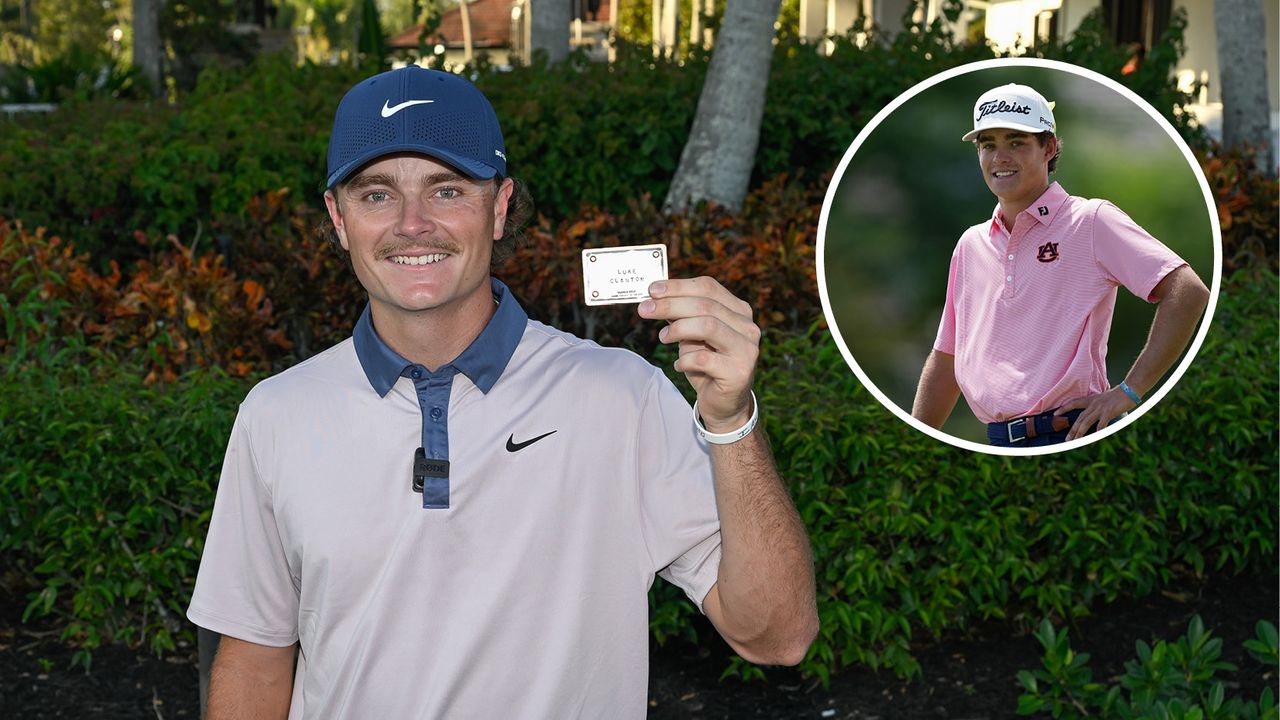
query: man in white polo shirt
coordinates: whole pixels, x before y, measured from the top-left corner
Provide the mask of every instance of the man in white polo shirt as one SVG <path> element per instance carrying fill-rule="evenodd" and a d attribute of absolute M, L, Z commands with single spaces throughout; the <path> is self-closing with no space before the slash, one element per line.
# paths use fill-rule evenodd
<path fill-rule="evenodd" d="M 911 414 L 932 427 L 942 427 L 962 393 L 976 416 L 988 425 L 988 442 L 1000 446 L 1041 446 L 1073 440 L 1102 427 L 1139 404 L 1183 351 L 1208 300 L 1208 290 L 1188 265 L 1109 202 L 1070 196 L 1048 177 L 1055 170 L 1061 146 L 1050 103 L 1029 86 L 1010 84 L 985 92 L 974 105 L 974 128 L 961 139 L 975 143 L 984 180 L 999 201 L 990 219 L 966 230 L 953 252 L 943 313 L 934 347 L 923 368 Z M 1120 285 L 1157 307 L 1146 344 L 1122 382 L 1112 387 L 1106 374 L 1106 352 L 1117 289 Z"/>
<path fill-rule="evenodd" d="M 628 351 L 600 347 L 529 319 L 508 288 L 488 275 L 492 260 L 511 253 L 522 190 L 507 176 L 503 139 L 491 105 L 473 85 L 456 76 L 409 66 L 362 81 L 344 97 L 335 116 L 325 197 L 335 231 L 370 299 L 350 339 L 256 386 L 242 404 L 230 439 L 189 617 L 224 636 L 212 671 L 209 718 L 643 718 L 647 691 L 648 590 L 656 573 L 681 586 L 735 650 L 754 663 L 798 663 L 818 628 L 808 538 L 773 464 L 750 389 L 760 336 L 749 307 L 710 278 L 656 282 L 638 313 L 665 322 L 657 336 L 680 347 L 676 365 L 698 392 L 693 410 L 660 370 Z"/>

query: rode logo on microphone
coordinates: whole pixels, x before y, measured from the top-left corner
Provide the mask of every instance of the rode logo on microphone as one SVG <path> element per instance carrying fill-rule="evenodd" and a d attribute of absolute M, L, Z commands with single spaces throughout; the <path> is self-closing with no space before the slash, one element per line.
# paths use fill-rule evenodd
<path fill-rule="evenodd" d="M 420 447 L 415 451 L 413 467 L 412 488 L 414 492 L 422 493 L 427 478 L 436 478 L 447 479 L 449 475 L 449 460 L 427 458 L 424 449 Z"/>

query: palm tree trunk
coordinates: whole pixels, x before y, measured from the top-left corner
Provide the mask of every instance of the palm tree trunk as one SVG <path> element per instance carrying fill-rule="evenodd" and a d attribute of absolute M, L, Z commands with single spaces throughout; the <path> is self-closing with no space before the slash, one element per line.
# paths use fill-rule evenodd
<path fill-rule="evenodd" d="M 546 51 L 549 62 L 554 63 L 562 61 L 567 57 L 569 46 L 569 33 L 571 17 L 569 0 L 534 0 L 531 9 L 531 40 L 532 50 L 536 51 L 540 49 Z"/>
<path fill-rule="evenodd" d="M 1214 8 L 1223 112 L 1223 142 L 1225 146 L 1244 145 L 1259 147 L 1270 142 L 1270 129 L 1265 29 L 1262 0 L 1215 0 Z M 1258 160 L 1266 162 L 1266 152 Z M 1267 162 L 1268 167 L 1275 168 L 1274 162 Z"/>
<path fill-rule="evenodd" d="M 669 213 L 683 210 L 700 201 L 709 200 L 736 210 L 740 208 L 745 197 L 757 149 L 773 48 L 774 28 L 781 0 L 734 0 L 727 4 L 690 134 L 664 204 L 664 211 Z"/>
<path fill-rule="evenodd" d="M 132 10 L 133 16 L 133 65 L 139 69 L 152 91 L 158 91 L 161 87 L 162 76 L 163 44 L 159 31 L 159 17 L 163 0 L 133 0 Z"/>

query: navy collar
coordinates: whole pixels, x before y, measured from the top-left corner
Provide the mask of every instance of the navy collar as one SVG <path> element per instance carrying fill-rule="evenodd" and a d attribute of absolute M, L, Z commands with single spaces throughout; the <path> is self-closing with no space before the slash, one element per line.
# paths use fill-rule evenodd
<path fill-rule="evenodd" d="M 433 375 L 464 373 L 484 394 L 488 392 L 501 376 L 521 339 L 527 323 L 527 314 L 505 285 L 495 278 L 491 278 L 491 286 L 498 306 L 488 323 L 477 338 L 452 362 L 438 369 Z M 385 397 L 400 377 L 415 365 L 390 348 L 378 335 L 372 324 L 370 309 L 367 304 L 352 333 L 356 354 L 370 384 L 379 395 Z"/>

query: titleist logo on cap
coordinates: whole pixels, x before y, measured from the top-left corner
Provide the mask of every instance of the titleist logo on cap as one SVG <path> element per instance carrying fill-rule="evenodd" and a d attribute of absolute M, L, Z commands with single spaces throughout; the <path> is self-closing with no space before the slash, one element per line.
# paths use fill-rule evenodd
<path fill-rule="evenodd" d="M 978 109 L 979 113 L 974 122 L 980 121 L 984 117 L 991 114 L 1002 112 L 1029 115 L 1031 111 L 1029 105 L 1020 105 L 1015 102 L 1011 103 L 1001 100 L 992 100 L 979 104 Z"/>

